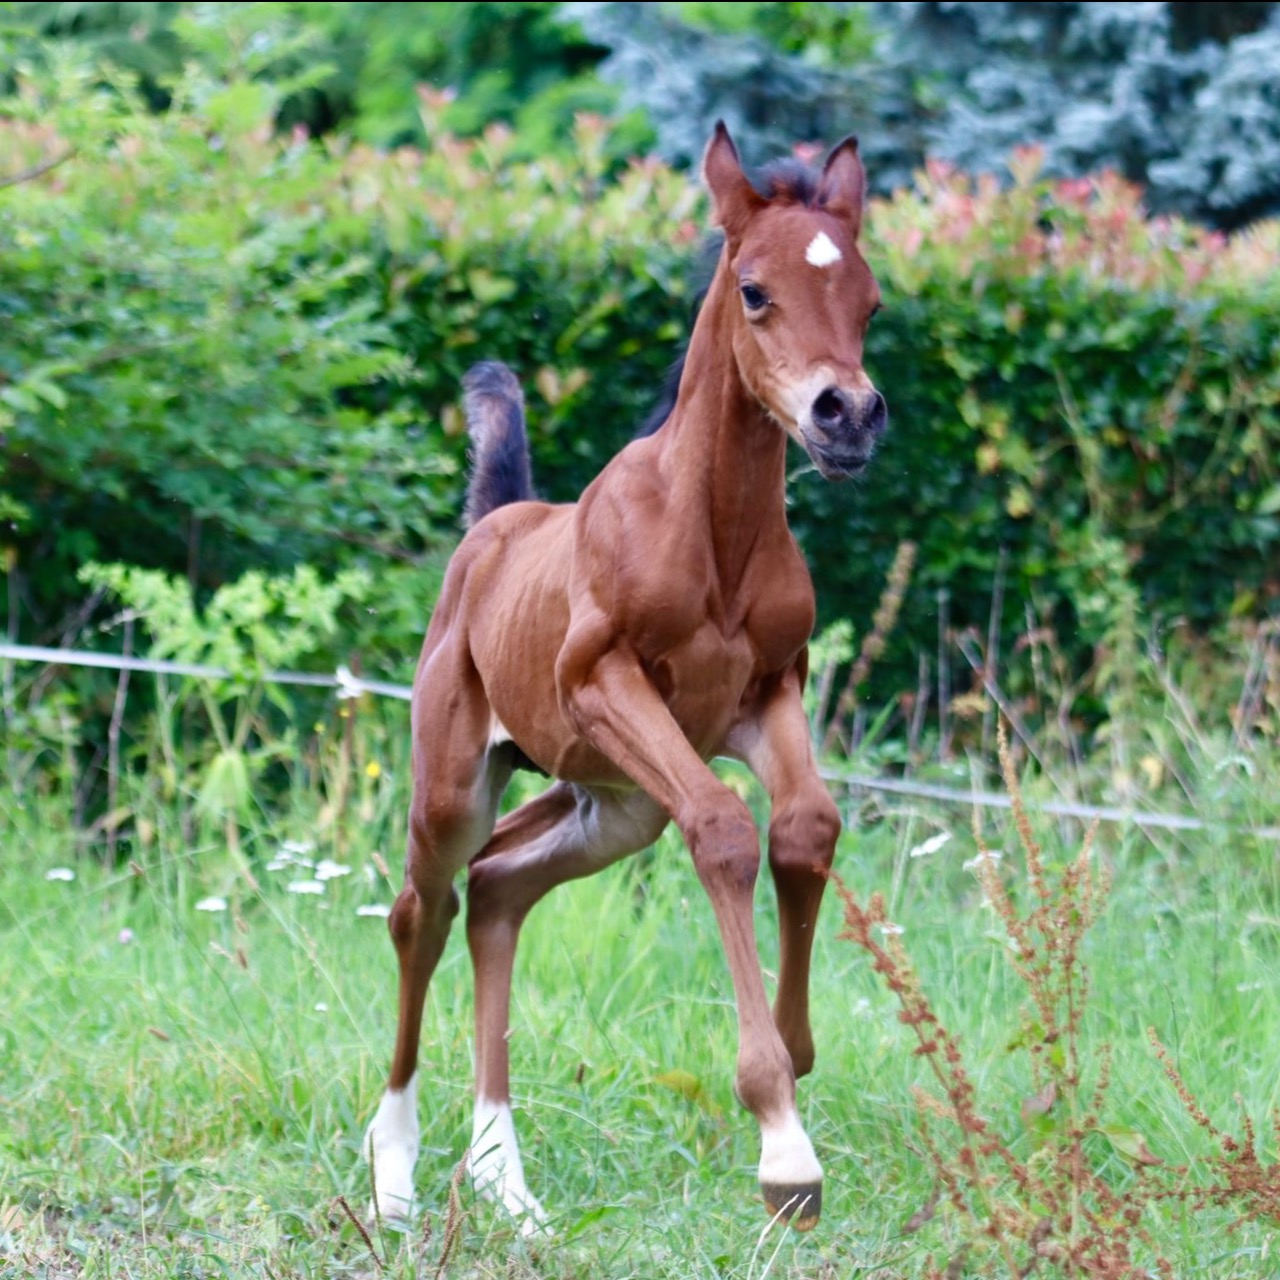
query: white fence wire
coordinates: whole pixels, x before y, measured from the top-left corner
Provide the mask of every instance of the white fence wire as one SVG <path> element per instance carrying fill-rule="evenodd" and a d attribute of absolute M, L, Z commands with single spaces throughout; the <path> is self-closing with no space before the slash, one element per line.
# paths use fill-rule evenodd
<path fill-rule="evenodd" d="M 23 662 L 83 667 L 208 679 L 230 679 L 240 674 L 221 667 L 54 647 L 26 646 L 0 642 L 0 659 Z M 365 693 L 406 701 L 410 700 L 411 690 L 409 686 L 355 676 L 346 666 L 339 666 L 333 674 L 286 671 L 268 671 L 257 677 L 264 683 L 337 689 L 339 698 L 355 697 Z"/>
<path fill-rule="evenodd" d="M 1046 815 L 1137 826 L 1141 829 L 1180 832 L 1218 830 L 1280 843 L 1280 826 L 1255 827 L 1208 819 L 1199 816 L 1066 801 L 1027 802 L 1026 809 Z M 222 667 L 55 647 L 29 646 L 0 642 L 0 660 L 56 666 L 72 666 L 207 679 L 230 679 L 239 674 Z M 1003 809 L 1012 808 L 1012 800 L 1005 794 L 953 787 L 906 778 L 890 778 L 824 769 L 821 774 L 826 780 L 849 788 L 928 800 L 947 805 Z M 334 689 L 341 700 L 366 694 L 409 702 L 412 692 L 410 686 L 357 676 L 343 665 L 331 673 L 268 671 L 254 677 L 266 683 Z"/>

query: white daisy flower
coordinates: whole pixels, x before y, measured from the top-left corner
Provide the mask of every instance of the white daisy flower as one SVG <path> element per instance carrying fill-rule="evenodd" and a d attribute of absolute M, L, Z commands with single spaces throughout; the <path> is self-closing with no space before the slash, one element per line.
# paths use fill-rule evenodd
<path fill-rule="evenodd" d="M 929 856 L 935 853 L 945 846 L 952 838 L 949 832 L 941 832 L 927 839 L 909 850 L 908 857 L 914 859 Z"/>

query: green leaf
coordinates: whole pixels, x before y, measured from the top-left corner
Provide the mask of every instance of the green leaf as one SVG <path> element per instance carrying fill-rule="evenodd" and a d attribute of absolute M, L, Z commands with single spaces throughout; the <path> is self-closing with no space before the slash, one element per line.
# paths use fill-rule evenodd
<path fill-rule="evenodd" d="M 68 403 L 68 397 L 61 387 L 54 383 L 41 379 L 30 378 L 25 381 L 24 386 L 45 402 L 60 410 L 65 409 Z"/>
<path fill-rule="evenodd" d="M 242 751 L 228 749 L 218 753 L 209 763 L 197 799 L 197 805 L 203 812 L 215 817 L 243 814 L 249 808 L 252 797 L 252 790 L 247 759 Z"/>
<path fill-rule="evenodd" d="M 211 95 L 207 100 L 204 108 L 213 127 L 226 130 L 233 135 L 242 135 L 270 119 L 276 96 L 271 86 L 261 81 L 238 81 Z"/>
<path fill-rule="evenodd" d="M 714 1112 L 715 1109 L 700 1078 L 683 1069 L 676 1068 L 657 1075 L 654 1079 L 656 1083 L 678 1094 L 707 1112 Z"/>
<path fill-rule="evenodd" d="M 470 271 L 467 276 L 468 287 L 477 300 L 488 306 L 504 301 L 513 296 L 517 288 L 516 282 L 509 278 L 497 276 L 481 268 L 477 268 Z"/>
<path fill-rule="evenodd" d="M 1101 1130 L 1116 1151 L 1130 1163 L 1151 1167 L 1161 1165 L 1161 1161 L 1151 1153 L 1142 1134 L 1136 1130 L 1121 1126 L 1104 1126 Z"/>
<path fill-rule="evenodd" d="M 27 384 L 0 387 L 0 401 L 21 412 L 28 413 L 36 413 L 39 409 L 39 400 Z"/>

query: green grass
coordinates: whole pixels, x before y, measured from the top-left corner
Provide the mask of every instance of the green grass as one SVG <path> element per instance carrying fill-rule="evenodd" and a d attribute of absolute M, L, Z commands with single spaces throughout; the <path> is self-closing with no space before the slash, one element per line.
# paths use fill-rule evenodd
<path fill-rule="evenodd" d="M 244 848 L 262 889 L 255 891 L 216 840 L 185 844 L 161 805 L 151 846 L 132 850 L 136 870 L 79 856 L 59 803 L 6 801 L 0 831 L 0 1276 L 372 1276 L 380 1270 L 336 1198 L 363 1214 L 370 1193 L 359 1141 L 382 1088 L 394 1027 L 395 962 L 382 919 L 357 917 L 357 906 L 394 898 L 372 855 L 400 870 L 394 787 L 383 820 L 349 825 L 343 857 L 354 869 L 317 897 L 288 894 L 289 873 L 264 870 L 284 834 L 299 835 L 300 820 L 261 825 Z M 755 1125 L 731 1097 L 736 1040 L 730 988 L 712 917 L 682 846 L 668 834 L 653 854 L 558 892 L 532 916 L 523 936 L 512 1011 L 513 1095 L 530 1185 L 556 1220 L 550 1240 L 526 1244 L 503 1216 L 460 1186 L 461 1225 L 443 1274 L 480 1277 L 806 1277 L 911 1277 L 948 1252 L 956 1225 L 942 1212 L 919 1233 L 904 1228 L 933 1191 L 909 1090 L 925 1078 L 892 999 L 861 952 L 839 939 L 839 904 L 829 894 L 816 943 L 814 997 L 818 1069 L 800 1085 L 801 1108 L 827 1172 L 823 1223 L 810 1235 L 768 1230 L 755 1190 Z M 1280 889 L 1273 847 L 1216 833 L 1169 836 L 1158 848 L 1133 830 L 1103 829 L 1098 851 L 1115 869 L 1112 897 L 1086 948 L 1094 984 L 1085 1032 L 1092 1058 L 1105 1040 L 1116 1057 L 1107 1123 L 1137 1131 L 1164 1161 L 1196 1161 L 1208 1150 L 1146 1046 L 1145 1027 L 1154 1024 L 1206 1108 L 1223 1127 L 1238 1132 L 1236 1094 L 1261 1127 L 1280 1102 Z M 862 894 L 881 889 L 942 1019 L 961 1036 L 983 1113 L 1015 1137 L 1030 1085 L 1009 1045 L 1024 995 L 1006 963 L 997 921 L 961 864 L 975 852 L 966 812 L 912 808 L 863 822 L 855 805 L 837 869 Z M 424 1146 L 416 1176 L 428 1232 L 374 1234 L 387 1276 L 434 1276 L 440 1267 L 450 1180 L 470 1131 L 471 973 L 457 927 L 429 995 L 419 1082 Z M 1233 1213 L 1162 1206 L 1145 1222 L 1182 1277 L 1280 1276 L 1271 1228 L 1228 1229 Z M 777 926 L 766 876 L 758 895 L 762 955 L 772 970 Z M 1075 852 L 1079 831 L 1040 824 L 1050 859 Z M 912 859 L 907 852 L 940 828 L 954 836 L 940 852 Z M 230 899 L 226 913 L 197 912 L 195 902 L 213 892 Z M 76 869 L 71 883 L 44 878 L 57 865 Z M 1008 820 L 987 815 L 992 838 Z M 1129 1171 L 1113 1152 L 1116 1179 Z"/>

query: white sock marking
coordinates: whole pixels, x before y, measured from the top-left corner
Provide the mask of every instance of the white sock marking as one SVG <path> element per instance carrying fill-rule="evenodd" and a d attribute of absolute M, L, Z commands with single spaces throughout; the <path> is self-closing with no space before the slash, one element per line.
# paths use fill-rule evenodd
<path fill-rule="evenodd" d="M 521 1233 L 528 1237 L 542 1230 L 546 1221 L 545 1210 L 527 1188 L 509 1104 L 477 1098 L 469 1160 L 471 1174 L 477 1194 L 501 1204 L 512 1217 L 519 1220 Z"/>
<path fill-rule="evenodd" d="M 825 232 L 818 232 L 808 246 L 805 253 L 806 261 L 817 267 L 825 267 L 841 260 L 843 254 Z"/>
<path fill-rule="evenodd" d="M 822 1170 L 811 1143 L 796 1114 L 793 1110 L 782 1122 L 775 1125 L 761 1125 L 762 1149 L 758 1172 L 759 1182 L 786 1187 L 822 1182 Z"/>
<path fill-rule="evenodd" d="M 413 1172 L 419 1145 L 419 1130 L 416 1103 L 416 1072 L 404 1090 L 386 1090 L 375 1115 L 366 1132 L 364 1143 L 365 1156 L 373 1165 L 373 1179 L 376 1202 L 370 1216 L 380 1215 L 386 1221 L 399 1221 L 410 1217 L 413 1199 Z"/>

